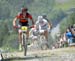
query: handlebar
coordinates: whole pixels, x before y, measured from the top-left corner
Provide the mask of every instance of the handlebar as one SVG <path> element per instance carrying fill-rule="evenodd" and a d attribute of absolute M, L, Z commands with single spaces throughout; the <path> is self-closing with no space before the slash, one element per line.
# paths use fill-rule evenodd
<path fill-rule="evenodd" d="M 21 28 L 21 26 L 12 26 L 15 28 Z M 30 26 L 27 27 L 29 28 L 34 28 L 34 25 Z"/>

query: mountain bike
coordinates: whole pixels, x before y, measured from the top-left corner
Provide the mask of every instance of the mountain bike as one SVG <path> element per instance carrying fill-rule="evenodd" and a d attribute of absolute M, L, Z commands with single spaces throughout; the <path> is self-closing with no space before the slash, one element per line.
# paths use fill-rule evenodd
<path fill-rule="evenodd" d="M 22 33 L 22 40 L 23 46 L 24 54 L 26 57 L 27 49 L 27 38 L 26 33 L 28 29 L 28 27 L 27 26 L 23 26 L 21 27 Z"/>
<path fill-rule="evenodd" d="M 22 26 L 20 27 L 16 26 L 16 28 L 18 28 L 22 30 L 22 43 L 24 54 L 25 57 L 27 54 L 27 43 L 28 45 L 27 41 L 28 43 L 26 32 L 27 34 L 27 32 L 29 28 L 33 28 L 33 26 L 28 27 L 26 26 Z"/>

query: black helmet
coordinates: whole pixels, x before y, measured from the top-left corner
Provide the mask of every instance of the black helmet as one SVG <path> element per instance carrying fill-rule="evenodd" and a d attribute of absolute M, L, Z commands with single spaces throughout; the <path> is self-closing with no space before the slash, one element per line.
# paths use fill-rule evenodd
<path fill-rule="evenodd" d="M 25 7 L 20 10 L 23 12 L 25 12 L 29 10 Z"/>

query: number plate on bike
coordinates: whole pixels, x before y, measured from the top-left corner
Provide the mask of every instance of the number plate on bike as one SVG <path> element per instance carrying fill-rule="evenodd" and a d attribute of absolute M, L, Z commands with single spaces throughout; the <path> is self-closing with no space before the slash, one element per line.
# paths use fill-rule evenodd
<path fill-rule="evenodd" d="M 24 26 L 22 26 L 21 29 L 23 31 L 27 31 L 28 29 L 28 27 Z"/>

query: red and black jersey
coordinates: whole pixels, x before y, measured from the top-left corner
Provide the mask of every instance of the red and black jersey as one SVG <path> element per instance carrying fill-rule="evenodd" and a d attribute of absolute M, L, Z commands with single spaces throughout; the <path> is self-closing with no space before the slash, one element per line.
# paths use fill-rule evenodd
<path fill-rule="evenodd" d="M 28 19 L 32 20 L 32 16 L 28 13 L 27 12 L 25 16 L 21 13 L 16 16 L 19 20 L 20 23 L 27 23 L 28 21 Z"/>

